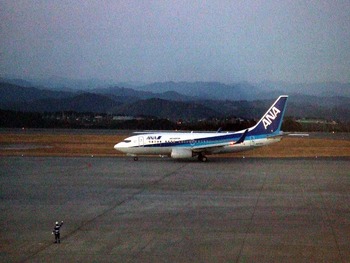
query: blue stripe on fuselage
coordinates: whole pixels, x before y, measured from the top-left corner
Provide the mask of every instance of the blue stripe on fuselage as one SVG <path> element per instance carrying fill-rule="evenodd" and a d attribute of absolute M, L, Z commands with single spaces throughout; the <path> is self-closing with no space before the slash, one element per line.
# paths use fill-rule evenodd
<path fill-rule="evenodd" d="M 134 148 L 143 147 L 147 148 L 164 147 L 184 147 L 188 148 L 199 147 L 211 146 L 217 144 L 224 143 L 228 143 L 233 141 L 237 141 L 242 136 L 244 132 L 240 133 L 228 134 L 224 135 L 211 137 L 206 137 L 198 138 L 190 140 L 190 139 L 171 142 L 167 142 L 148 144 L 140 145 L 132 147 Z M 258 134 L 253 130 L 248 132 L 246 137 L 244 141 L 246 142 L 248 141 L 262 139 L 267 138 L 273 136 L 279 135 L 280 131 L 278 131 L 268 134 Z"/>
<path fill-rule="evenodd" d="M 182 140 L 173 142 L 159 143 L 149 144 L 145 144 L 141 147 L 187 147 L 210 146 L 214 144 L 229 142 L 234 140 L 235 141 L 239 139 L 242 135 L 244 133 L 236 133 L 234 134 L 229 134 L 220 136 L 208 137 L 199 138 L 193 139 Z M 140 146 L 136 146 L 134 147 L 138 147 Z"/>

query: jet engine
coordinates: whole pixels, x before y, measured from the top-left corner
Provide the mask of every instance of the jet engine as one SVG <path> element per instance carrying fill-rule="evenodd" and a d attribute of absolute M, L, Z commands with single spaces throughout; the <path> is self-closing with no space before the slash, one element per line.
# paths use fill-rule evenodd
<path fill-rule="evenodd" d="M 171 157 L 176 159 L 183 158 L 189 158 L 193 157 L 193 154 L 191 150 L 189 149 L 174 148 L 171 153 Z"/>

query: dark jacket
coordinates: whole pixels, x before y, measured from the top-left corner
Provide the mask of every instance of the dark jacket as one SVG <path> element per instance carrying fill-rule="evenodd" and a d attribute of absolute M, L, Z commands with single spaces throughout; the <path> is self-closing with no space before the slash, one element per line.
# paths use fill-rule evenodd
<path fill-rule="evenodd" d="M 63 222 L 59 223 L 61 224 L 56 224 L 53 231 L 54 234 L 59 234 L 60 233 L 60 229 L 63 224 Z"/>

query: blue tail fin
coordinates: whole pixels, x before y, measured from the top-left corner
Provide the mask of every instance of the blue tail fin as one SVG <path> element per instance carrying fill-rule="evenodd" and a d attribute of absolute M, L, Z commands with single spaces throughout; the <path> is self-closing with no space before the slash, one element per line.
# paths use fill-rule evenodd
<path fill-rule="evenodd" d="M 281 126 L 286 107 L 288 95 L 282 95 L 277 99 L 269 109 L 263 116 L 255 126 L 250 129 L 249 135 L 253 135 L 253 136 L 257 135 L 270 134 L 278 134 L 280 131 Z"/>

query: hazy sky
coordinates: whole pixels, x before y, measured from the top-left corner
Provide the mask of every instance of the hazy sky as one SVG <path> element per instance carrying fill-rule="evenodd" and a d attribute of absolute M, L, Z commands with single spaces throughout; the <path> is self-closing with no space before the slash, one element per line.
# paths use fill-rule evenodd
<path fill-rule="evenodd" d="M 340 81 L 350 83 L 350 1 L 316 0 L 318 1 L 278 0 L 253 1 L 247 0 L 188 1 L 114 0 L 109 1 L 47 0 L 38 1 L 26 0 L 0 0 L 0 76 L 11 75 L 22 77 L 42 78 L 57 76 L 78 79 L 95 78 L 122 81 L 141 81 L 145 82 L 166 81 L 218 81 L 226 83 L 241 81 L 257 82 L 266 80 L 296 82 Z"/>

